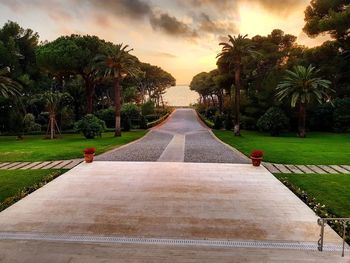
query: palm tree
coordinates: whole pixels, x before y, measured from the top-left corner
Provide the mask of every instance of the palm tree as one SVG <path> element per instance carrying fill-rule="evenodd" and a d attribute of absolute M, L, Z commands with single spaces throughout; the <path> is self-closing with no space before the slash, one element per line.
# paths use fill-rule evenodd
<path fill-rule="evenodd" d="M 100 70 L 104 71 L 104 77 L 113 79 L 114 83 L 115 99 L 115 136 L 121 136 L 121 123 L 120 119 L 121 111 L 121 81 L 128 75 L 133 77 L 137 76 L 141 72 L 137 64 L 137 59 L 129 53 L 132 49 L 128 49 L 128 45 L 118 44 L 114 48 L 109 55 L 99 55 L 95 57 L 96 67 Z"/>
<path fill-rule="evenodd" d="M 8 77 L 6 76 L 10 73 L 10 69 L 9 67 L 5 67 L 5 68 L 0 69 L 0 96 L 7 98 L 11 96 L 15 96 L 20 94 L 20 91 L 22 88 L 20 84 Z"/>
<path fill-rule="evenodd" d="M 233 65 L 234 75 L 235 97 L 235 121 L 234 132 L 236 136 L 240 136 L 240 99 L 241 79 L 242 63 L 243 59 L 247 57 L 252 57 L 259 53 L 253 50 L 253 45 L 249 39 L 247 39 L 247 35 L 243 36 L 239 34 L 237 37 L 235 36 L 228 35 L 229 39 L 229 43 L 220 43 L 219 45 L 223 46 L 221 52 L 217 56 L 218 59 L 229 64 L 230 66 Z"/>
<path fill-rule="evenodd" d="M 286 73 L 287 73 L 283 80 L 278 84 L 276 96 L 279 101 L 281 101 L 288 97 L 291 101 L 291 106 L 294 107 L 299 104 L 298 137 L 304 138 L 306 133 L 305 132 L 306 110 L 307 105 L 312 99 L 316 99 L 321 105 L 325 100 L 329 100 L 329 96 L 327 92 L 333 91 L 330 87 L 331 83 L 330 81 L 322 79 L 316 76 L 319 70 L 314 69 L 316 68 L 310 65 L 307 68 L 303 66 L 296 66 L 291 70 L 287 70 Z"/>
<path fill-rule="evenodd" d="M 51 138 L 49 139 L 54 139 L 56 136 L 56 132 L 60 133 L 60 132 L 56 119 L 56 115 L 67 105 L 68 105 L 72 98 L 68 93 L 55 92 L 49 91 L 51 92 L 46 92 L 42 94 L 41 93 L 41 98 L 44 102 L 46 106 L 47 110 L 49 114 L 49 120 L 47 132 L 47 136 Z"/>

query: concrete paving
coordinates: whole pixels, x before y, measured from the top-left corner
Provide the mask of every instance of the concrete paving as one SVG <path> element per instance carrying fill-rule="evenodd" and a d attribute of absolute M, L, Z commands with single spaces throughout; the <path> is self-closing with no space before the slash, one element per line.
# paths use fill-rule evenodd
<path fill-rule="evenodd" d="M 50 233 L 57 236 L 78 234 L 98 237 L 102 235 L 121 237 L 166 238 L 186 240 L 232 240 L 293 243 L 310 242 L 315 245 L 319 236 L 319 228 L 316 223 L 317 217 L 309 208 L 263 167 L 255 167 L 243 164 L 211 164 L 164 162 L 101 162 L 83 163 L 74 168 L 0 213 L 0 233 Z M 340 252 L 329 252 L 323 253 L 315 251 L 286 249 L 237 248 L 200 247 L 135 244 L 94 244 L 83 240 L 74 242 L 39 240 L 24 241 L 19 238 L 14 240 L 2 239 L 0 243 L 0 262 L 45 262 L 52 257 L 53 262 L 94 262 L 111 262 L 117 258 L 121 262 L 236 262 L 256 262 L 260 255 L 266 262 L 279 262 L 284 259 L 288 262 L 328 262 L 346 262 L 340 256 Z M 337 245 L 341 243 L 340 237 L 327 226 L 324 239 L 327 244 Z M 92 252 L 82 253 L 90 248 Z M 131 250 L 135 254 L 130 257 Z"/>

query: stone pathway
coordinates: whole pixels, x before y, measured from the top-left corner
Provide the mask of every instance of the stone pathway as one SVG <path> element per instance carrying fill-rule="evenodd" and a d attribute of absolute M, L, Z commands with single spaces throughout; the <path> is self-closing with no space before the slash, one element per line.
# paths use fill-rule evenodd
<path fill-rule="evenodd" d="M 50 169 L 71 169 L 76 166 L 82 162 L 83 162 L 83 159 L 74 159 L 70 160 L 60 160 L 56 161 L 28 162 L 6 162 L 0 163 L 0 170 L 23 170 Z"/>
<path fill-rule="evenodd" d="M 96 161 L 143 161 L 176 162 L 190 162 L 213 163 L 250 163 L 250 160 L 244 155 L 238 151 L 218 140 L 212 133 L 199 119 L 196 113 L 193 109 L 177 109 L 171 115 L 166 122 L 152 129 L 146 136 L 139 140 L 124 147 L 119 148 L 100 155 L 96 157 Z"/>
<path fill-rule="evenodd" d="M 323 174 L 349 174 L 350 172 L 350 165 L 293 165 L 279 164 L 263 162 L 263 166 L 268 169 L 271 173 L 275 173 L 296 174 L 312 173 Z"/>

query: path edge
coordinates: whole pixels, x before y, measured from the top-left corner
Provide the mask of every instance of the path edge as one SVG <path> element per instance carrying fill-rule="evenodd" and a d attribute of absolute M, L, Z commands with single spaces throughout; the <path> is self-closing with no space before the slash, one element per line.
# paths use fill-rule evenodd
<path fill-rule="evenodd" d="M 224 142 L 217 137 L 216 136 L 213 132 L 211 128 L 207 126 L 199 116 L 198 112 L 194 108 L 194 110 L 196 113 L 196 117 L 197 119 L 203 127 L 207 129 L 212 137 L 217 141 L 225 146 L 231 150 L 236 153 L 245 160 L 248 161 L 250 161 L 250 158 L 245 155 L 241 152 L 232 146 Z"/>

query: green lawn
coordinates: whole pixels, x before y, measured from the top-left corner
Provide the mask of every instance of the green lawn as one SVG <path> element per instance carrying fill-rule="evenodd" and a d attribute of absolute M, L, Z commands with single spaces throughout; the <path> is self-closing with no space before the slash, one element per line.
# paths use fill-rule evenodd
<path fill-rule="evenodd" d="M 306 192 L 310 197 L 314 197 L 317 201 L 326 206 L 327 211 L 334 215 L 340 217 L 350 217 L 350 174 L 302 174 L 298 175 L 286 174 L 274 174 L 278 179 L 285 178 L 293 185 L 300 188 Z"/>
<path fill-rule="evenodd" d="M 253 149 L 261 149 L 265 152 L 264 159 L 266 161 L 285 164 L 350 164 L 350 134 L 341 134 L 318 132 L 311 132 L 307 134 L 307 138 L 302 139 L 291 133 L 282 135 L 281 137 L 271 137 L 269 134 L 261 133 L 254 131 L 242 131 L 242 137 L 235 137 L 231 131 L 223 131 L 213 130 L 216 136 L 223 141 L 239 150 L 248 156 Z"/>
<path fill-rule="evenodd" d="M 55 176 L 60 174 L 64 172 L 64 170 L 0 170 L 0 203 L 3 202 L 6 198 L 15 196 L 17 194 L 21 191 L 25 189 L 31 188 L 35 185 L 41 182 L 45 179 L 50 176 Z"/>
<path fill-rule="evenodd" d="M 16 140 L 16 136 L 0 136 L 0 158 L 1 162 L 28 161 L 60 160 L 83 157 L 83 149 L 87 147 L 96 147 L 96 153 L 99 154 L 113 148 L 126 144 L 143 136 L 148 131 L 143 130 L 139 131 L 122 132 L 122 137 L 114 137 L 112 132 L 104 133 L 101 138 L 87 139 L 80 134 L 66 134 L 62 135 L 62 138 L 53 140 L 44 139 L 44 135 L 26 136 L 25 135 L 24 140 Z"/>

